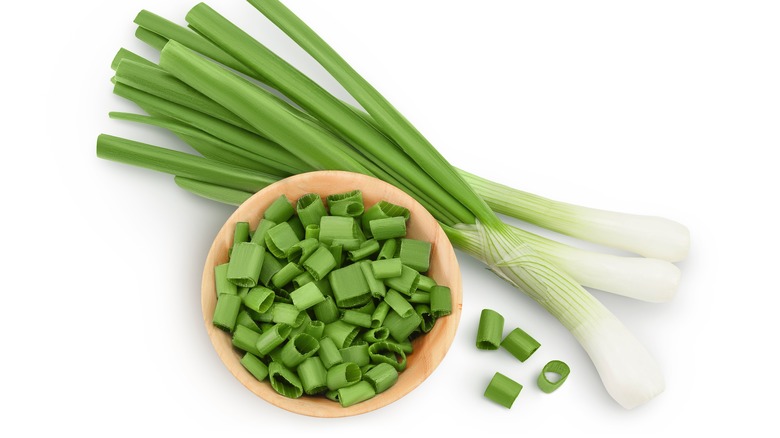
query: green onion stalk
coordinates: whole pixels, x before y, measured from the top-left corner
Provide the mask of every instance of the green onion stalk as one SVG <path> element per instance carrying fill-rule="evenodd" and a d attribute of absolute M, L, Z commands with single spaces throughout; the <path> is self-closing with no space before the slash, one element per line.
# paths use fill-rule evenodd
<path fill-rule="evenodd" d="M 663 391 L 664 381 L 658 365 L 635 337 L 585 287 L 592 287 L 648 301 L 667 301 L 675 292 L 680 271 L 670 262 L 685 256 L 688 232 L 675 223 L 658 218 L 635 219 L 640 217 L 599 211 L 548 200 L 496 184 L 454 168 L 392 105 L 298 17 L 276 0 L 248 0 L 311 55 L 350 93 L 363 109 L 354 108 L 336 98 L 204 4 L 196 5 L 185 17 L 194 32 L 144 11 L 135 18 L 140 27 L 136 35 L 161 50 L 159 66 L 122 49 L 115 60 L 115 93 L 134 101 L 148 116 L 112 113 L 113 117 L 167 128 L 193 147 L 201 157 L 107 135 L 98 136 L 97 156 L 170 173 L 182 188 L 216 201 L 238 204 L 268 184 L 292 174 L 319 169 L 347 170 L 375 176 L 408 192 L 440 221 L 454 245 L 485 263 L 495 273 L 534 299 L 568 328 L 590 356 L 609 394 L 626 409 L 641 405 Z M 505 213 L 579 238 L 595 235 L 596 241 L 652 257 L 621 257 L 582 250 L 538 236 L 503 222 L 495 213 Z M 670 238 L 658 245 L 659 239 L 642 240 L 645 225 Z M 615 234 L 608 232 L 614 223 L 621 224 Z M 293 104 L 276 96 L 269 88 L 288 98 Z"/>

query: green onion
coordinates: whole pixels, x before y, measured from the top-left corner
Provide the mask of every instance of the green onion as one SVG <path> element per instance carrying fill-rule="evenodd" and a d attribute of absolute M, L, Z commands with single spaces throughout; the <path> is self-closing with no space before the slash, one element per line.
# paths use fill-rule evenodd
<path fill-rule="evenodd" d="M 298 375 L 305 393 L 305 394 L 310 395 L 318 394 L 324 392 L 327 388 L 326 377 L 327 379 L 327 370 L 319 356 L 313 356 L 307 358 L 297 366 L 296 371 Z"/>
<path fill-rule="evenodd" d="M 501 314 L 491 309 L 483 309 L 481 312 L 477 331 L 476 344 L 476 348 L 483 350 L 497 350 L 503 338 L 504 318 Z"/>
<path fill-rule="evenodd" d="M 413 239 L 403 238 L 400 242 L 399 258 L 403 264 L 412 268 L 419 272 L 427 272 L 429 268 L 431 249 L 431 242 Z"/>
<path fill-rule="evenodd" d="M 336 303 L 339 307 L 352 307 L 364 304 L 371 299 L 371 291 L 359 264 L 352 264 L 345 267 L 333 270 L 329 276 L 329 280 L 334 296 Z"/>
<path fill-rule="evenodd" d="M 285 341 L 290 334 L 292 328 L 290 325 L 283 323 L 277 323 L 273 326 L 259 335 L 256 342 L 256 348 L 259 356 L 265 356 Z"/>
<path fill-rule="evenodd" d="M 296 202 L 296 210 L 299 217 L 304 226 L 315 225 L 319 226 L 321 218 L 327 215 L 327 211 L 319 194 L 315 193 L 311 193 L 300 196 Z"/>
<path fill-rule="evenodd" d="M 410 296 L 415 291 L 416 291 L 420 276 L 419 272 L 402 264 L 401 275 L 387 278 L 384 281 L 387 287 L 397 290 L 405 295 Z"/>
<path fill-rule="evenodd" d="M 371 384 L 377 394 L 378 394 L 390 388 L 397 382 L 398 376 L 398 371 L 392 365 L 385 363 L 379 363 L 364 374 L 364 380 Z"/>
<path fill-rule="evenodd" d="M 376 393 L 371 384 L 365 381 L 360 381 L 353 385 L 342 387 L 338 389 L 338 398 L 342 407 L 348 407 L 374 397 Z"/>
<path fill-rule="evenodd" d="M 382 260 L 391 259 L 396 256 L 396 251 L 398 244 L 398 239 L 386 239 L 383 243 L 379 253 L 376 260 Z"/>
<path fill-rule="evenodd" d="M 265 248 L 256 244 L 249 242 L 242 242 L 233 247 L 227 271 L 227 279 L 239 286 L 250 287 L 254 287 L 258 282 L 259 277 L 265 253 Z"/>
<path fill-rule="evenodd" d="M 257 380 L 262 381 L 267 377 L 269 373 L 268 368 L 259 358 L 251 353 L 247 352 L 241 358 L 240 362 Z"/>
<path fill-rule="evenodd" d="M 565 362 L 554 360 L 547 363 L 543 368 L 537 380 L 538 387 L 545 393 L 551 393 L 560 387 L 567 378 L 570 373 L 570 368 Z M 556 375 L 558 377 L 551 381 L 547 374 Z"/>
<path fill-rule="evenodd" d="M 280 357 L 283 364 L 287 367 L 293 369 L 306 359 L 315 354 L 319 348 L 319 343 L 317 339 L 310 335 L 304 332 L 305 333 L 299 333 L 291 337 L 288 342 L 286 342 L 282 348 Z"/>
<path fill-rule="evenodd" d="M 403 217 L 397 216 L 395 217 L 391 217 L 371 220 L 369 223 L 369 227 L 372 237 L 377 240 L 384 240 L 406 236 L 406 221 Z"/>
<path fill-rule="evenodd" d="M 313 309 L 316 319 L 326 324 L 333 322 L 339 319 L 340 315 L 339 309 L 334 300 L 331 296 L 326 296 L 324 300 L 314 306 Z"/>
<path fill-rule="evenodd" d="M 289 294 L 295 307 L 302 311 L 306 310 L 319 303 L 325 300 L 325 297 L 317 286 L 316 283 L 310 282 L 296 289 Z"/>
<path fill-rule="evenodd" d="M 341 320 L 337 320 L 326 324 L 323 335 L 332 339 L 336 346 L 340 349 L 351 345 L 354 340 L 357 336 L 359 332 L 359 327 Z"/>
<path fill-rule="evenodd" d="M 292 217 L 295 212 L 295 210 L 293 206 L 285 195 L 281 195 L 272 203 L 267 207 L 263 214 L 264 218 L 279 224 L 286 222 Z"/>
<path fill-rule="evenodd" d="M 232 340 L 232 345 L 241 350 L 256 356 L 264 356 L 258 349 L 257 344 L 260 338 L 261 334 L 254 331 L 242 325 L 237 325 L 233 333 Z"/>
<path fill-rule="evenodd" d="M 376 260 L 371 263 L 372 271 L 376 279 L 386 279 L 396 277 L 400 277 L 402 274 L 402 262 L 400 258 L 390 258 L 388 259 Z"/>
<path fill-rule="evenodd" d="M 320 241 L 324 244 L 329 245 L 333 244 L 334 240 L 350 240 L 357 239 L 357 226 L 355 220 L 349 217 L 331 216 L 323 216 L 320 221 Z"/>
<path fill-rule="evenodd" d="M 361 367 L 368 365 L 370 362 L 368 343 L 363 343 L 361 344 L 356 344 L 340 349 L 340 353 L 344 361 L 353 363 Z"/>
<path fill-rule="evenodd" d="M 278 362 L 273 361 L 268 365 L 269 374 L 269 378 L 272 388 L 278 393 L 289 398 L 300 398 L 303 394 L 303 387 L 299 378 L 294 372 Z"/>
<path fill-rule="evenodd" d="M 372 315 L 370 313 L 366 313 L 351 309 L 347 309 L 342 312 L 341 320 L 349 324 L 365 328 L 370 328 L 371 326 Z"/>
<path fill-rule="evenodd" d="M 299 242 L 299 240 L 289 223 L 285 221 L 286 222 L 278 222 L 277 225 L 269 229 L 265 234 L 265 242 L 268 249 L 276 258 L 287 258 L 291 248 Z"/>
<path fill-rule="evenodd" d="M 290 283 L 293 279 L 305 271 L 298 264 L 290 262 L 285 265 L 271 277 L 271 282 L 275 288 L 281 288 L 285 286 Z"/>
<path fill-rule="evenodd" d="M 224 263 L 215 266 L 214 270 L 215 280 L 215 288 L 218 297 L 223 294 L 237 295 L 237 288 L 236 284 L 230 281 L 227 276 L 228 263 Z"/>
<path fill-rule="evenodd" d="M 540 346 L 539 342 L 537 341 L 520 328 L 515 328 L 501 341 L 500 345 L 519 360 L 524 363 Z"/>
<path fill-rule="evenodd" d="M 265 287 L 258 286 L 250 289 L 243 299 L 243 303 L 246 307 L 259 313 L 264 313 L 269 310 L 274 301 L 275 295 L 273 291 Z"/>
<path fill-rule="evenodd" d="M 406 354 L 401 346 L 392 342 L 380 341 L 369 345 L 369 355 L 372 362 L 379 364 L 386 364 L 392 366 L 396 371 L 401 372 L 406 368 L 407 362 Z"/>
<path fill-rule="evenodd" d="M 487 387 L 484 394 L 485 397 L 507 408 L 511 408 L 514 402 L 521 391 L 523 386 L 506 376 L 498 372 L 496 372 Z"/>
<path fill-rule="evenodd" d="M 234 330 L 241 304 L 241 299 L 238 295 L 222 294 L 218 298 L 212 320 L 212 323 L 216 326 L 226 331 L 231 332 Z"/>
<path fill-rule="evenodd" d="M 437 285 L 430 288 L 430 306 L 433 316 L 437 318 L 451 314 L 452 310 L 452 304 L 451 291 L 449 287 Z"/>
<path fill-rule="evenodd" d="M 349 252 L 347 256 L 348 260 L 353 261 L 358 261 L 367 258 L 371 256 L 375 253 L 379 251 L 380 247 L 379 243 L 375 239 L 370 239 L 361 243 L 358 249 L 353 250 Z"/>
<path fill-rule="evenodd" d="M 404 317 L 393 311 L 392 311 L 387 313 L 382 325 L 388 329 L 392 338 L 397 342 L 401 342 L 407 339 L 413 332 L 417 330 L 421 322 L 421 318 L 416 312 L 412 311 L 408 316 Z"/>
<path fill-rule="evenodd" d="M 332 338 L 326 336 L 319 339 L 320 348 L 318 354 L 322 361 L 322 362 L 326 369 L 329 369 L 335 365 L 343 362 L 339 347 L 337 346 Z"/>
<path fill-rule="evenodd" d="M 386 293 L 386 287 L 382 281 L 375 276 L 371 266 L 373 262 L 368 260 L 364 260 L 359 263 L 360 268 L 369 287 L 372 298 L 383 298 Z M 369 302 L 373 304 L 373 301 Z"/>
<path fill-rule="evenodd" d="M 335 390 L 349 386 L 359 382 L 362 376 L 359 366 L 354 363 L 348 362 L 342 362 L 329 368 L 326 377 L 327 385 L 330 390 Z"/>
<path fill-rule="evenodd" d="M 403 318 L 409 317 L 414 311 L 413 307 L 409 303 L 402 295 L 393 289 L 389 289 L 384 297 L 384 301 L 399 315 Z"/>

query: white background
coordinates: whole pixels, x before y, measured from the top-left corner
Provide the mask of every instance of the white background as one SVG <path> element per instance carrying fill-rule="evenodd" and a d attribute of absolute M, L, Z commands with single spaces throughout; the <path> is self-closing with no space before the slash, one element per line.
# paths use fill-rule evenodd
<path fill-rule="evenodd" d="M 195 197 L 175 186 L 170 176 L 99 159 L 94 155 L 97 134 L 107 133 L 178 148 L 182 146 L 169 135 L 108 119 L 107 112 L 134 108 L 112 94 L 110 60 L 121 46 L 156 59 L 154 52 L 133 38 L 135 13 L 145 8 L 180 23 L 193 1 L 107 1 L 17 2 L 6 6 L 2 27 L 2 165 L 4 252 L 0 379 L 0 436 L 37 436 L 50 433 L 84 436 L 275 436 L 278 432 L 323 436 L 397 436 L 405 429 L 425 437 L 461 432 L 534 436 L 668 436 L 776 432 L 778 270 L 780 266 L 777 205 L 780 96 L 780 3 L 769 1 L 440 1 L 290 0 L 286 2 L 408 117 L 453 164 L 495 180 L 551 198 L 599 208 L 667 217 L 688 225 L 693 241 L 677 296 L 667 304 L 650 304 L 592 291 L 641 339 L 659 362 L 667 379 L 667 391 L 642 407 L 626 412 L 608 396 L 585 353 L 566 330 L 532 301 L 489 274 L 476 261 L 459 252 L 464 284 L 464 305 L 460 329 L 448 356 L 434 374 L 408 397 L 376 412 L 344 419 L 318 419 L 287 413 L 254 396 L 233 378 L 214 353 L 203 326 L 199 297 L 201 269 L 211 240 L 233 208 Z M 248 4 L 239 0 L 212 0 L 214 7 L 343 98 L 348 98 L 328 76 Z M 500 309 L 510 325 L 525 328 L 543 347 L 523 365 L 504 352 L 477 351 L 473 344 L 479 312 L 486 307 Z M 526 386 L 510 411 L 481 397 L 494 371 L 502 371 Z M 542 394 L 533 383 L 541 366 L 550 359 L 562 359 L 573 367 L 569 381 L 553 395 Z"/>

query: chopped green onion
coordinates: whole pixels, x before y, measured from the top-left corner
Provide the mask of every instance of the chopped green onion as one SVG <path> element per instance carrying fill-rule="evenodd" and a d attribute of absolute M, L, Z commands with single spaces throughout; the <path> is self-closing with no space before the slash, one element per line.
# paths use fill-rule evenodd
<path fill-rule="evenodd" d="M 306 333 L 312 336 L 316 339 L 320 340 L 323 336 L 325 324 L 323 321 L 317 320 L 311 320 L 305 330 Z"/>
<path fill-rule="evenodd" d="M 261 335 L 261 334 L 254 331 L 242 325 L 237 325 L 232 336 L 232 345 L 241 350 L 257 356 L 262 356 L 257 347 L 257 343 Z"/>
<path fill-rule="evenodd" d="M 320 245 L 316 249 L 311 255 L 304 260 L 302 265 L 305 270 L 311 274 L 313 278 L 317 281 L 324 279 L 338 264 L 331 251 L 328 247 Z"/>
<path fill-rule="evenodd" d="M 368 382 L 364 381 L 360 381 L 355 384 L 339 388 L 338 391 L 338 398 L 342 407 L 348 407 L 372 398 L 376 395 L 372 385 Z"/>
<path fill-rule="evenodd" d="M 266 231 L 265 237 L 265 242 L 268 249 L 274 256 L 281 259 L 288 257 L 288 253 L 293 246 L 299 243 L 299 239 L 288 222 L 282 222 Z"/>
<path fill-rule="evenodd" d="M 430 293 L 418 290 L 413 292 L 408 299 L 409 303 L 422 304 L 430 304 Z"/>
<path fill-rule="evenodd" d="M 402 262 L 400 258 L 387 258 L 389 259 L 376 260 L 371 263 L 371 268 L 376 279 L 385 279 L 402 276 Z"/>
<path fill-rule="evenodd" d="M 403 238 L 400 243 L 400 249 L 399 256 L 402 263 L 420 272 L 425 272 L 429 269 L 431 250 L 432 247 L 430 242 L 415 239 Z"/>
<path fill-rule="evenodd" d="M 305 393 L 305 394 L 310 395 L 318 394 L 327 390 L 327 370 L 319 356 L 313 356 L 307 358 L 297 366 L 296 371 L 298 375 Z"/>
<path fill-rule="evenodd" d="M 293 369 L 306 359 L 315 354 L 319 348 L 319 343 L 317 339 L 310 335 L 304 332 L 305 333 L 299 333 L 291 337 L 283 346 L 281 352 L 281 362 L 287 367 Z"/>
<path fill-rule="evenodd" d="M 376 260 L 382 260 L 395 258 L 396 254 L 398 245 L 398 239 L 386 239 L 383 243 L 379 253 Z"/>
<path fill-rule="evenodd" d="M 269 329 L 260 334 L 257 338 L 256 345 L 256 349 L 258 353 L 258 356 L 265 356 L 277 347 L 281 345 L 289 336 L 292 328 L 290 325 L 282 323 L 277 323 Z"/>
<path fill-rule="evenodd" d="M 452 300 L 450 287 L 436 285 L 430 289 L 430 305 L 431 311 L 434 317 L 439 318 L 448 315 L 452 313 Z"/>
<path fill-rule="evenodd" d="M 401 346 L 392 342 L 381 341 L 371 344 L 369 347 L 369 355 L 373 363 L 382 364 L 386 364 L 392 366 L 396 371 L 401 372 L 406 368 L 407 362 L 406 354 Z"/>
<path fill-rule="evenodd" d="M 325 336 L 319 340 L 320 347 L 318 351 L 318 356 L 321 358 L 322 362 L 326 369 L 329 369 L 335 365 L 343 362 L 339 347 L 335 343 L 332 338 Z"/>
<path fill-rule="evenodd" d="M 239 286 L 248 287 L 254 287 L 258 281 L 265 253 L 265 248 L 256 244 L 249 242 L 241 242 L 233 248 L 227 271 L 227 279 Z"/>
<path fill-rule="evenodd" d="M 251 288 L 243 298 L 243 304 L 250 309 L 260 313 L 264 313 L 269 310 L 274 301 L 275 295 L 272 290 L 261 286 L 258 286 Z"/>
<path fill-rule="evenodd" d="M 567 378 L 570 373 L 570 367 L 565 363 L 558 360 L 552 360 L 544 366 L 537 380 L 538 387 L 545 393 L 551 393 L 560 387 Z M 549 373 L 554 375 L 558 375 L 556 379 L 552 380 L 546 375 Z"/>
<path fill-rule="evenodd" d="M 406 235 L 406 220 L 400 216 L 392 217 L 371 220 L 369 223 L 369 227 L 372 237 L 377 240 L 383 240 L 402 237 Z"/>
<path fill-rule="evenodd" d="M 389 338 L 389 330 L 385 327 L 375 327 L 377 328 L 372 328 L 363 334 L 362 339 L 370 344 L 378 342 L 385 341 Z"/>
<path fill-rule="evenodd" d="M 397 290 L 405 295 L 410 296 L 415 291 L 416 291 L 420 276 L 419 272 L 406 266 L 402 265 L 401 275 L 385 279 L 385 284 L 390 288 Z"/>
<path fill-rule="evenodd" d="M 366 313 L 351 309 L 347 309 L 343 311 L 341 318 L 344 322 L 352 325 L 365 328 L 371 328 L 372 316 L 370 313 Z"/>
<path fill-rule="evenodd" d="M 249 329 L 257 333 L 261 333 L 262 331 L 255 321 L 252 318 L 246 310 L 243 309 L 239 311 L 236 322 L 236 330 L 239 325 Z"/>
<path fill-rule="evenodd" d="M 387 315 L 390 310 L 390 306 L 383 300 L 377 305 L 375 310 L 372 314 L 372 319 L 371 328 L 379 328 L 383 323 Z"/>
<path fill-rule="evenodd" d="M 431 331 L 435 324 L 436 319 L 431 312 L 430 307 L 426 304 L 418 304 L 414 306 L 415 312 L 419 315 L 421 319 L 420 328 L 423 333 L 427 333 Z"/>
<path fill-rule="evenodd" d="M 269 375 L 268 368 L 259 358 L 251 353 L 246 352 L 242 358 L 241 358 L 240 362 L 258 381 L 262 381 Z"/>
<path fill-rule="evenodd" d="M 369 349 L 367 342 L 362 344 L 357 344 L 342 348 L 339 350 L 344 362 L 349 362 L 354 363 L 360 367 L 370 364 Z"/>
<path fill-rule="evenodd" d="M 384 301 L 399 315 L 403 318 L 409 317 L 414 311 L 414 309 L 410 303 L 398 292 L 393 289 L 389 289 L 384 297 Z"/>
<path fill-rule="evenodd" d="M 236 223 L 235 226 L 234 233 L 233 246 L 239 243 L 249 241 L 250 233 L 250 228 L 248 222 L 241 221 Z"/>
<path fill-rule="evenodd" d="M 511 408 L 514 402 L 521 391 L 523 386 L 506 376 L 498 372 L 496 372 L 487 387 L 484 394 L 485 397 L 507 408 Z"/>
<path fill-rule="evenodd" d="M 327 215 L 327 211 L 322 200 L 320 195 L 316 193 L 308 193 L 298 198 L 296 205 L 296 210 L 299 218 L 304 226 L 315 225 L 319 226 L 321 218 Z"/>
<path fill-rule="evenodd" d="M 390 332 L 391 337 L 398 342 L 404 342 L 416 330 L 417 330 L 421 322 L 421 318 L 416 312 L 412 311 L 407 317 L 403 317 L 394 311 L 392 312 L 388 312 L 382 324 L 387 327 Z"/>
<path fill-rule="evenodd" d="M 353 250 L 348 253 L 348 259 L 351 261 L 358 261 L 367 258 L 375 253 L 379 251 L 380 247 L 379 243 L 375 239 L 370 239 L 361 243 L 358 249 Z"/>
<path fill-rule="evenodd" d="M 218 297 L 213 316 L 212 323 L 219 328 L 228 332 L 232 332 L 235 328 L 236 322 L 241 306 L 241 298 L 237 295 L 223 294 Z"/>
<path fill-rule="evenodd" d="M 540 346 L 539 342 L 532 337 L 520 328 L 515 328 L 501 341 L 500 346 L 507 350 L 512 355 L 522 362 L 528 359 Z"/>
<path fill-rule="evenodd" d="M 364 213 L 364 204 L 360 201 L 348 199 L 334 201 L 329 203 L 329 213 L 334 216 L 353 217 L 357 217 Z"/>
<path fill-rule="evenodd" d="M 214 270 L 215 280 L 215 288 L 218 297 L 223 294 L 237 295 L 237 288 L 236 284 L 230 281 L 227 277 L 228 263 L 224 263 L 215 266 Z"/>
<path fill-rule="evenodd" d="M 392 364 L 384 363 L 379 363 L 364 374 L 363 379 L 371 384 L 377 394 L 381 393 L 393 386 L 398 381 L 398 372 Z"/>
<path fill-rule="evenodd" d="M 370 291 L 373 298 L 384 298 L 386 291 L 386 287 L 383 282 L 376 278 L 373 271 L 371 266 L 372 262 L 368 260 L 362 260 L 359 264 L 365 278 L 369 286 Z M 373 300 L 368 302 L 373 303 Z"/>
<path fill-rule="evenodd" d="M 274 287 L 278 288 L 282 288 L 288 284 L 296 277 L 305 271 L 299 265 L 295 263 L 290 262 L 285 265 L 271 277 L 271 282 Z"/>
<path fill-rule="evenodd" d="M 305 226 L 305 230 L 304 237 L 306 239 L 315 239 L 319 241 L 319 232 L 320 230 L 318 222 L 317 224 L 309 224 Z"/>
<path fill-rule="evenodd" d="M 281 270 L 284 266 L 281 261 L 280 261 L 271 254 L 267 253 L 264 257 L 263 263 L 259 277 L 258 281 L 264 285 L 267 286 L 271 285 L 273 276 Z"/>
<path fill-rule="evenodd" d="M 331 216 L 323 216 L 320 221 L 320 241 L 327 245 L 332 245 L 334 240 L 350 240 L 357 239 L 358 234 L 355 220 L 349 217 Z"/>
<path fill-rule="evenodd" d="M 268 365 L 270 383 L 273 389 L 279 394 L 289 398 L 300 398 L 303 394 L 303 386 L 298 376 L 291 370 L 286 367 L 283 364 L 273 361 Z"/>
<path fill-rule="evenodd" d="M 431 292 L 433 287 L 438 284 L 431 278 L 425 275 L 420 274 L 417 287 L 420 290 L 428 292 Z"/>
<path fill-rule="evenodd" d="M 324 300 L 314 306 L 313 309 L 316 319 L 326 324 L 326 325 L 335 321 L 339 319 L 340 315 L 338 307 L 334 300 L 331 296 L 325 296 Z"/>
<path fill-rule="evenodd" d="M 359 332 L 359 327 L 347 323 L 341 320 L 337 320 L 331 323 L 327 323 L 324 329 L 323 335 L 332 339 L 336 346 L 341 349 L 352 344 Z"/>
<path fill-rule="evenodd" d="M 277 225 L 277 223 L 268 219 L 261 219 L 253 234 L 251 239 L 252 243 L 255 243 L 264 247 L 266 246 L 266 235 L 269 230 Z"/>
<path fill-rule="evenodd" d="M 369 286 L 361 269 L 359 264 L 351 264 L 351 265 L 331 271 L 329 278 L 330 283 L 336 302 L 339 307 L 354 307 L 365 303 L 371 299 L 371 295 Z"/>
<path fill-rule="evenodd" d="M 325 300 L 325 297 L 317 286 L 316 283 L 310 282 L 296 289 L 289 294 L 295 307 L 300 310 L 304 311 Z"/>
<path fill-rule="evenodd" d="M 270 220 L 279 224 L 287 221 L 292 217 L 295 212 L 295 209 L 287 197 L 282 194 L 264 210 L 263 218 Z"/>
<path fill-rule="evenodd" d="M 348 362 L 343 362 L 333 366 L 329 369 L 326 377 L 327 385 L 330 390 L 335 390 L 355 384 L 360 381 L 362 374 L 359 366 L 354 363 Z"/>
<path fill-rule="evenodd" d="M 483 309 L 481 312 L 478 326 L 476 342 L 476 348 L 483 350 L 497 350 L 503 338 L 504 318 L 501 314 L 491 309 Z"/>
<path fill-rule="evenodd" d="M 281 323 L 286 324 L 292 327 L 298 327 L 306 320 L 306 313 L 298 308 L 292 303 L 275 302 L 271 308 L 271 312 L 273 313 L 273 317 L 272 321 L 277 324 Z"/>

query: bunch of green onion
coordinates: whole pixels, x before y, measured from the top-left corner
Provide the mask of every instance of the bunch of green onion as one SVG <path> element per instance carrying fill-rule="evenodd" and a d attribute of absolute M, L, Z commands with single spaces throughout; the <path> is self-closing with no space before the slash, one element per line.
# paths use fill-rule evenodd
<path fill-rule="evenodd" d="M 146 114 L 110 113 L 111 117 L 157 126 L 174 133 L 198 153 L 190 154 L 107 135 L 98 136 L 97 153 L 99 157 L 170 173 L 181 188 L 212 200 L 237 205 L 262 188 L 289 175 L 324 169 L 351 171 L 374 176 L 392 184 L 413 196 L 436 217 L 455 246 L 487 264 L 489 269 L 536 300 L 570 330 L 592 359 L 609 394 L 621 405 L 629 409 L 641 405 L 664 390 L 664 380 L 658 365 L 636 338 L 585 287 L 652 302 L 668 301 L 675 294 L 681 273 L 673 263 L 684 259 L 688 253 L 689 237 L 685 227 L 666 219 L 596 210 L 555 201 L 513 189 L 455 168 L 375 89 L 311 29 L 278 0 L 248 0 L 257 9 L 319 62 L 362 107 L 358 108 L 341 101 L 207 5 L 198 3 L 186 16 L 189 29 L 144 10 L 136 18 L 138 38 L 161 51 L 158 65 L 122 48 L 113 61 L 115 93 L 137 104 Z M 638 254 L 630 257 L 583 250 L 508 225 L 496 215 L 503 214 L 561 233 Z"/>

